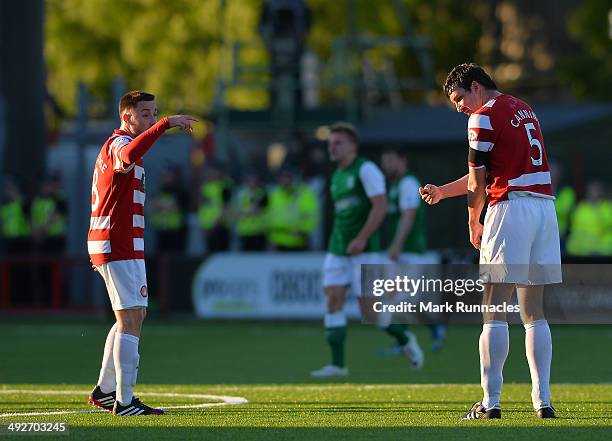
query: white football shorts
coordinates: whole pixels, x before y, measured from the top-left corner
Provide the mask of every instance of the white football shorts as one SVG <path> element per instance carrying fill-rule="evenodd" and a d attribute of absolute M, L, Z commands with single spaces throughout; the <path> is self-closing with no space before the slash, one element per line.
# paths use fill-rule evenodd
<path fill-rule="evenodd" d="M 542 285 L 562 282 L 559 234 L 557 219 L 553 200 L 535 197 L 520 197 L 512 200 L 498 202 L 488 209 L 485 218 L 480 254 L 480 272 L 484 280 L 494 283 L 511 283 L 527 285 Z"/>
<path fill-rule="evenodd" d="M 113 261 L 97 266 L 98 271 L 104 280 L 113 310 L 120 310 L 144 307 L 148 307 L 148 294 L 147 287 L 145 263 L 143 259 L 135 259 L 131 260 L 125 260 Z"/>
<path fill-rule="evenodd" d="M 369 253 L 363 253 L 353 256 L 338 256 L 327 252 L 323 267 L 323 286 L 348 286 L 350 291 L 357 296 L 361 296 L 361 264 L 379 264 L 384 263 L 383 258 L 380 253 L 371 252 Z"/>

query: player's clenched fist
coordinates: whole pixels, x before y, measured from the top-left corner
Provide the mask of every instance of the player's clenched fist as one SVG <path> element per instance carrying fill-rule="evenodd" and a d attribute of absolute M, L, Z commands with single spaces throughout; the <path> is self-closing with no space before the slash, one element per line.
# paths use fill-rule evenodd
<path fill-rule="evenodd" d="M 193 131 L 192 122 L 197 122 L 198 119 L 190 115 L 174 115 L 168 117 L 168 121 L 171 127 L 178 127 L 182 130 L 190 133 Z"/>
<path fill-rule="evenodd" d="M 422 199 L 428 204 L 431 205 L 437 204 L 442 198 L 442 193 L 439 187 L 432 184 L 428 184 L 418 189 Z"/>

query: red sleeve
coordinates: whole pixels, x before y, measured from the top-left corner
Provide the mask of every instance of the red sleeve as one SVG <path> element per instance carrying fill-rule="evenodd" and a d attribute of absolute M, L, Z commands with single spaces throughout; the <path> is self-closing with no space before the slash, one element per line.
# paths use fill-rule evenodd
<path fill-rule="evenodd" d="M 129 143 L 117 150 L 118 157 L 123 163 L 128 164 L 134 163 L 144 156 L 147 151 L 151 148 L 154 143 L 164 132 L 170 128 L 169 122 L 167 117 L 164 117 L 153 126 L 139 135 Z"/>

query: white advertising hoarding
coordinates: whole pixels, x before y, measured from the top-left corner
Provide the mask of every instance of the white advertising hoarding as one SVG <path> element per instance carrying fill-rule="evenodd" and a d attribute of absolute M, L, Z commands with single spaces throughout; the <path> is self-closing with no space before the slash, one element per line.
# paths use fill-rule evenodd
<path fill-rule="evenodd" d="M 210 319 L 222 318 L 249 319 L 322 319 L 325 312 L 325 299 L 322 286 L 322 269 L 325 253 L 302 253 L 219 253 L 212 256 L 202 263 L 194 276 L 192 292 L 196 317 Z M 350 295 L 344 308 L 349 318 L 359 318 L 357 300 Z"/>

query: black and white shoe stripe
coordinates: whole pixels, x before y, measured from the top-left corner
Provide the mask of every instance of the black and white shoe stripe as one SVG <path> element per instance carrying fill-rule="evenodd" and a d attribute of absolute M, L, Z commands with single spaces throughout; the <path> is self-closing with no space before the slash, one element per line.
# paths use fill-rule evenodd
<path fill-rule="evenodd" d="M 139 415 L 145 412 L 145 410 L 143 409 L 132 406 L 129 406 L 129 407 L 122 411 L 117 413 L 116 415 L 120 416 L 124 416 Z"/>
<path fill-rule="evenodd" d="M 461 416 L 462 421 L 463 420 L 488 419 L 501 419 L 501 407 L 495 406 L 489 409 L 485 408 L 482 404 L 482 402 L 476 402 L 472 407 L 469 412 Z"/>
<path fill-rule="evenodd" d="M 101 404 L 108 405 L 114 405 L 115 401 L 115 399 L 114 398 L 109 396 L 109 397 L 98 400 Z"/>
<path fill-rule="evenodd" d="M 538 418 L 546 419 L 551 418 L 556 418 L 556 413 L 555 409 L 551 404 L 547 403 L 540 407 L 541 408 L 535 410 L 535 416 Z"/>
<path fill-rule="evenodd" d="M 119 401 L 115 401 L 112 413 L 117 416 L 127 416 L 150 415 L 161 415 L 165 412 L 161 409 L 156 408 L 152 408 L 148 406 L 143 403 L 137 398 L 133 396 L 131 403 L 127 405 L 123 406 Z"/>
<path fill-rule="evenodd" d="M 88 403 L 103 409 L 110 411 L 112 411 L 116 399 L 116 395 L 115 391 L 108 393 L 103 393 L 99 386 L 96 387 L 91 393 L 88 399 Z"/>

